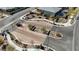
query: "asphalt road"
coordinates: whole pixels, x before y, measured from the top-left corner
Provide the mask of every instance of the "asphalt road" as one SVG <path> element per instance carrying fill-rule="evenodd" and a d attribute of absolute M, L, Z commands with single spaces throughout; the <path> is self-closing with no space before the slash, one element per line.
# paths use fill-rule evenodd
<path fill-rule="evenodd" d="M 74 47 L 75 49 L 73 50 L 79 51 L 79 20 L 77 20 L 75 26 L 74 33 L 74 37 L 73 37 L 75 41 L 74 43 Z"/>
<path fill-rule="evenodd" d="M 79 11 L 76 17 L 76 22 L 74 26 L 73 37 L 73 47 L 75 51 L 79 51 Z"/>
<path fill-rule="evenodd" d="M 9 27 L 7 25 L 11 24 L 11 21 L 13 24 L 13 21 L 17 20 L 17 19 L 25 14 L 29 11 L 35 9 L 33 8 L 29 8 L 27 9 L 26 9 L 15 14 L 9 17 L 8 17 L 5 19 L 1 21 L 0 22 L 0 29 L 3 29 L 1 28 L 5 29 L 3 27 L 6 26 L 4 27 Z"/>
<path fill-rule="evenodd" d="M 51 30 L 54 31 L 61 32 L 63 34 L 63 38 L 59 40 L 53 38 L 48 36 L 45 41 L 44 44 L 45 45 L 55 49 L 57 51 L 71 51 L 72 50 L 72 46 L 73 34 L 73 30 L 68 30 L 73 27 L 57 27 L 53 26 Z"/>
<path fill-rule="evenodd" d="M 75 18 L 76 21 L 74 25 L 73 26 L 65 27 L 59 27 L 53 26 L 51 30 L 55 31 L 60 32 L 63 34 L 63 38 L 59 40 L 53 38 L 48 36 L 47 37 L 44 43 L 44 45 L 52 48 L 56 50 L 57 51 L 79 51 L 79 17 L 77 20 L 77 16 L 79 16 L 79 12 L 78 14 Z"/>

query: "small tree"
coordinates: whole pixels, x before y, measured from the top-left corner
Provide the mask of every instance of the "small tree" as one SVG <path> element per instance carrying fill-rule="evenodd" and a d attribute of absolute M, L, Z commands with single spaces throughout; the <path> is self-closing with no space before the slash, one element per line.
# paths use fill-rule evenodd
<path fill-rule="evenodd" d="M 56 33 L 57 38 L 58 37 L 61 37 L 61 34 L 60 33 Z"/>
<path fill-rule="evenodd" d="M 44 34 L 48 34 L 46 33 L 48 32 L 45 27 L 44 27 L 40 30 L 43 31 Z"/>
<path fill-rule="evenodd" d="M 4 41 L 4 40 L 3 36 L 0 35 L 0 46 Z"/>
<path fill-rule="evenodd" d="M 30 23 L 28 26 L 31 31 L 32 29 L 32 25 Z"/>
<path fill-rule="evenodd" d="M 14 48 L 8 44 L 6 47 L 6 51 L 14 51 L 16 49 Z"/>
<path fill-rule="evenodd" d="M 3 16 L 3 11 L 4 10 L 0 9 L 0 18 L 4 17 Z"/>

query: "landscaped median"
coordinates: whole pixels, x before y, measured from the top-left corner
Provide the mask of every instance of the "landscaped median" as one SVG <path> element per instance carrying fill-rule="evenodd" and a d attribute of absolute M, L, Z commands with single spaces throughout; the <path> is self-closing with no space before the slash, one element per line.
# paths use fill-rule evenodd
<path fill-rule="evenodd" d="M 7 33 L 6 35 L 8 44 L 15 48 L 15 50 L 23 51 L 21 50 L 24 48 L 21 48 L 14 43 L 11 39 L 12 39 L 10 35 L 10 34 Z"/>

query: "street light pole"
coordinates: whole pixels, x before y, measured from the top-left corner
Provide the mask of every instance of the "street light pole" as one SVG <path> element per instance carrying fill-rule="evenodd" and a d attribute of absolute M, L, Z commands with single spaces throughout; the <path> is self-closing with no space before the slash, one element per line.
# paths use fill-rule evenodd
<path fill-rule="evenodd" d="M 75 34 L 76 30 L 77 25 L 75 21 L 73 32 L 73 36 L 72 45 L 72 51 L 75 51 L 75 36 L 76 32 Z"/>

